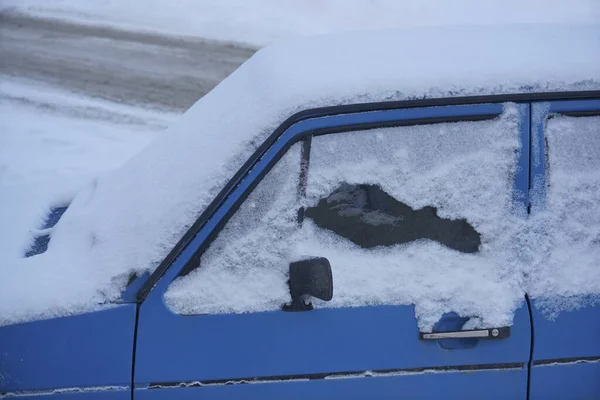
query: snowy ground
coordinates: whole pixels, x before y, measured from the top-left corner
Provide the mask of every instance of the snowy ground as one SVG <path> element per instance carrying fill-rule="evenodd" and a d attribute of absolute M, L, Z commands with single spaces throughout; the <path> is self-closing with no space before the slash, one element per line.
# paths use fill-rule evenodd
<path fill-rule="evenodd" d="M 2 7 L 26 12 L 33 15 L 56 18 L 88 24 L 109 26 L 148 32 L 157 32 L 247 43 L 260 46 L 298 35 L 308 35 L 353 30 L 385 29 L 403 27 L 476 24 L 527 23 L 588 23 L 600 21 L 600 3 L 596 0 L 488 0 L 484 1 L 476 0 L 306 0 L 302 1 L 280 0 L 126 0 L 2 0 Z"/>

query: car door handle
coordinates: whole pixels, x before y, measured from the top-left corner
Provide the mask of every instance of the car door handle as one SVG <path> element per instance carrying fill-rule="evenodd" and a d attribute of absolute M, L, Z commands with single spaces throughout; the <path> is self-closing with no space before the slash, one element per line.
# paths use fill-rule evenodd
<path fill-rule="evenodd" d="M 429 333 L 419 332 L 419 338 L 421 340 L 455 339 L 475 338 L 478 339 L 504 339 L 510 337 L 510 327 L 502 327 L 498 328 L 482 329 L 471 330 L 467 330 L 444 332 L 435 332 Z"/>

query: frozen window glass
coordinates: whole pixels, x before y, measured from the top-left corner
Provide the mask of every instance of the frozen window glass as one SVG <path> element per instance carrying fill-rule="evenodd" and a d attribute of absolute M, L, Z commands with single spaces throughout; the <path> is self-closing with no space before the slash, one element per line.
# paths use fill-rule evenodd
<path fill-rule="evenodd" d="M 519 116 L 516 108 L 509 104 L 501 117 L 488 121 L 445 123 L 330 134 L 313 138 L 307 177 L 306 194 L 298 190 L 301 160 L 300 145 L 296 144 L 265 177 L 202 256 L 199 267 L 186 276 L 176 279 L 165 295 L 167 305 L 176 312 L 186 314 L 211 313 L 233 313 L 278 310 L 291 300 L 287 283 L 289 263 L 310 256 L 326 257 L 332 263 L 335 296 L 330 303 L 315 301 L 315 307 L 338 307 L 389 304 L 404 305 L 415 304 L 420 327 L 429 330 L 443 313 L 450 311 L 479 318 L 486 326 L 511 325 L 513 312 L 521 303 L 520 271 L 515 270 L 508 244 L 511 234 L 507 227 L 515 223 L 512 189 L 519 150 Z M 304 209 L 303 223 L 298 224 L 298 211 Z"/>
<path fill-rule="evenodd" d="M 545 136 L 547 143 L 547 176 L 548 182 L 546 208 L 533 216 L 532 229 L 536 234 L 534 244 L 540 249 L 534 268 L 529 276 L 529 286 L 528 290 L 533 297 L 552 295 L 554 304 L 551 299 L 547 299 L 546 305 L 555 311 L 565 307 L 582 305 L 579 301 L 572 302 L 572 296 L 600 295 L 600 117 L 578 117 L 556 116 L 547 120 Z"/>
<path fill-rule="evenodd" d="M 266 176 L 244 202 L 200 259 L 200 266 L 185 276 L 177 278 L 169 288 L 165 295 L 166 304 L 176 312 L 184 314 L 213 313 L 226 313 L 280 309 L 283 304 L 290 301 L 289 289 L 287 285 L 290 251 L 293 235 L 298 229 L 298 190 L 301 160 L 301 145 L 296 143 Z"/>
<path fill-rule="evenodd" d="M 328 258 L 333 270 L 334 294 L 332 302 L 314 301 L 315 307 L 334 307 L 391 304 L 402 305 L 415 304 L 420 327 L 428 330 L 445 312 L 454 311 L 465 316 L 477 317 L 486 326 L 510 325 L 514 310 L 522 303 L 521 272 L 514 260 L 514 252 L 511 244 L 518 218 L 514 212 L 513 187 L 519 148 L 519 116 L 516 108 L 508 104 L 502 116 L 494 120 L 399 127 L 326 135 L 313 138 L 308 178 L 305 219 L 294 245 L 294 255 L 298 258 L 308 255 Z"/>

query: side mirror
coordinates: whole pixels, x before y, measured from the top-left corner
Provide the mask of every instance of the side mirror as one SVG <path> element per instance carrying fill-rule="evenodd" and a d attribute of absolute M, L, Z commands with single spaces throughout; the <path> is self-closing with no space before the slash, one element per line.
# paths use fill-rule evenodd
<path fill-rule="evenodd" d="M 289 267 L 289 284 L 292 304 L 282 306 L 284 311 L 305 311 L 313 309 L 312 303 L 304 301 L 310 296 L 326 301 L 330 301 L 333 296 L 333 282 L 331 266 L 328 260 L 323 257 L 316 257 L 291 263 Z"/>

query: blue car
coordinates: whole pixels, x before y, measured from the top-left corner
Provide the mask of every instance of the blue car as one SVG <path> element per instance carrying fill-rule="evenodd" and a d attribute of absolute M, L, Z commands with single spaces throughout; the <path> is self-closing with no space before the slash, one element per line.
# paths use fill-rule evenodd
<path fill-rule="evenodd" d="M 52 300 L 0 319 L 0 398 L 95 399 L 596 399 L 600 398 L 600 83 L 599 53 L 570 41 L 546 44 L 548 36 L 528 26 L 503 31 L 495 28 L 475 35 L 468 29 L 367 34 L 309 39 L 262 50 L 190 110 L 178 124 L 115 175 L 95 182 L 69 205 L 57 204 L 45 222 L 45 233 L 23 254 L 27 262 L 66 260 L 67 249 L 115 271 L 92 294 L 80 293 L 51 310 Z M 575 31 L 553 26 L 550 38 L 579 37 L 600 45 L 598 29 Z M 502 38 L 506 46 L 494 49 L 476 48 L 478 43 Z M 54 298 L 78 289 L 76 282 L 63 285 Z M 370 73 L 378 74 L 374 82 L 355 84 Z M 361 60 L 348 64 L 359 53 Z"/>

